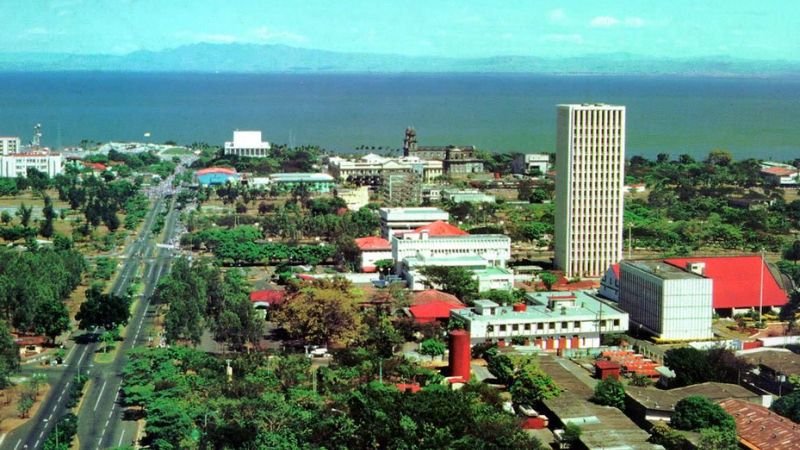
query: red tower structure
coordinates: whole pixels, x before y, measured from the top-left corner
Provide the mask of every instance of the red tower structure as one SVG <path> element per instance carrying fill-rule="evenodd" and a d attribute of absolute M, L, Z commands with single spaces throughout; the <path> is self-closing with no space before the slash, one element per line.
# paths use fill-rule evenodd
<path fill-rule="evenodd" d="M 453 377 L 461 377 L 465 382 L 469 381 L 471 372 L 470 367 L 471 359 L 470 336 L 469 332 L 464 330 L 454 330 L 450 332 L 449 349 L 449 361 L 450 375 Z"/>

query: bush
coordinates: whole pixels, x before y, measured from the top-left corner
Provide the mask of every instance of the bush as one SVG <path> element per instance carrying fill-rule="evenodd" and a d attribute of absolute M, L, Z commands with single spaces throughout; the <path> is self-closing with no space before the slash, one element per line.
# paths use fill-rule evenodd
<path fill-rule="evenodd" d="M 610 406 L 623 410 L 625 406 L 625 389 L 621 382 L 611 377 L 609 377 L 601 381 L 596 385 L 592 401 L 601 405 Z"/>

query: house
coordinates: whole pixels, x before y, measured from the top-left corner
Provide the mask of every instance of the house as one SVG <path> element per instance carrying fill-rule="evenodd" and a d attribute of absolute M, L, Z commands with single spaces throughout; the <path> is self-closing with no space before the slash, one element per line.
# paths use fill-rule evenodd
<path fill-rule="evenodd" d="M 391 260 L 392 256 L 390 241 L 380 237 L 369 236 L 355 239 L 355 242 L 361 253 L 361 272 L 370 273 L 377 272 L 376 262 L 382 260 Z"/>
<path fill-rule="evenodd" d="M 754 366 L 747 380 L 760 388 L 778 395 L 787 394 L 795 388 L 789 380 L 790 376 L 800 376 L 800 355 L 786 349 L 776 348 L 756 348 L 756 349 L 740 351 L 736 354 L 746 362 Z"/>
<path fill-rule="evenodd" d="M 551 169 L 550 158 L 549 154 L 540 153 L 538 154 L 521 154 L 516 156 L 512 162 L 512 171 L 516 174 L 531 175 L 539 177 L 543 177 Z"/>
<path fill-rule="evenodd" d="M 412 297 L 411 305 L 407 310 L 407 314 L 414 319 L 417 323 L 446 322 L 450 319 L 450 311 L 457 309 L 462 309 L 467 307 L 458 298 L 453 295 L 433 289 L 428 289 L 417 293 Z"/>
<path fill-rule="evenodd" d="M 479 292 L 495 289 L 508 291 L 514 288 L 514 276 L 513 272 L 502 267 L 495 266 L 489 261 L 477 255 L 449 256 L 434 257 L 421 255 L 403 258 L 400 262 L 399 272 L 406 280 L 410 289 L 417 291 L 425 289 L 428 281 L 422 273 L 424 267 L 440 266 L 451 267 L 461 267 L 473 273 L 473 277 L 478 283 Z"/>
<path fill-rule="evenodd" d="M 330 175 L 321 173 L 276 173 L 269 176 L 270 182 L 279 193 L 286 193 L 291 192 L 295 187 L 304 186 L 309 192 L 316 193 L 326 193 L 331 192 L 335 185 L 334 179 Z"/>
<path fill-rule="evenodd" d="M 800 450 L 800 427 L 790 420 L 770 411 L 768 408 L 737 399 L 729 399 L 718 403 L 733 418 L 736 424 L 737 435 L 740 445 L 744 448 L 755 450 Z"/>
<path fill-rule="evenodd" d="M 796 167 L 786 164 L 766 161 L 761 164 L 761 174 L 767 184 L 778 187 L 797 187 L 800 183 L 798 176 L 800 173 Z"/>
<path fill-rule="evenodd" d="M 254 308 L 258 311 L 262 311 L 264 318 L 271 308 L 272 309 L 282 304 L 285 300 L 286 296 L 284 290 L 272 289 L 265 290 L 259 290 L 250 293 L 250 300 Z"/>
<path fill-rule="evenodd" d="M 626 410 L 633 419 L 640 423 L 659 421 L 669 422 L 675 410 L 675 405 L 681 400 L 690 396 L 703 396 L 714 402 L 729 399 L 736 399 L 756 405 L 762 405 L 765 398 L 739 385 L 726 383 L 707 382 L 704 383 L 666 390 L 653 387 L 639 387 L 631 385 L 626 386 Z"/>
<path fill-rule="evenodd" d="M 448 189 L 450 188 L 441 190 L 440 195 L 442 199 L 458 203 L 468 202 L 471 203 L 495 203 L 497 198 L 493 195 L 489 195 L 484 193 L 477 189 Z"/>

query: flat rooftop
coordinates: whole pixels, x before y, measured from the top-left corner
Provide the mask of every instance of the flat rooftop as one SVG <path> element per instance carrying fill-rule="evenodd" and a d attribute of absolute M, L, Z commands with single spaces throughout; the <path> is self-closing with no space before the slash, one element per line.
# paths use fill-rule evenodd
<path fill-rule="evenodd" d="M 687 271 L 666 263 L 662 260 L 632 260 L 620 262 L 621 267 L 624 265 L 628 265 L 665 280 L 680 279 L 704 279 L 707 277 L 691 272 Z"/>
<path fill-rule="evenodd" d="M 627 314 L 611 304 L 604 301 L 585 292 L 579 291 L 568 294 L 575 296 L 575 306 L 552 310 L 547 307 L 549 298 L 554 297 L 558 300 L 564 300 L 565 292 L 547 292 L 527 293 L 526 298 L 527 307 L 525 311 L 514 311 L 512 306 L 499 306 L 494 315 L 480 315 L 469 309 L 461 310 L 458 314 L 471 320 L 483 321 L 514 320 L 548 320 L 552 321 L 567 320 L 584 320 L 611 319 L 620 318 Z M 475 305 L 480 305 L 478 300 Z"/>
<path fill-rule="evenodd" d="M 627 395 L 643 406 L 649 409 L 668 411 L 674 411 L 675 403 L 689 396 L 703 396 L 713 401 L 717 401 L 732 398 L 760 404 L 761 396 L 758 395 L 739 385 L 725 383 L 707 382 L 700 384 L 666 390 L 650 387 L 625 386 Z"/>

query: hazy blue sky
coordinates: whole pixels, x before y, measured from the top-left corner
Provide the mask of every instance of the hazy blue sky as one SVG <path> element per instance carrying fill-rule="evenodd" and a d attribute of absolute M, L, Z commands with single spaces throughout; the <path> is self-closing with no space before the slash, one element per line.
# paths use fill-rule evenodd
<path fill-rule="evenodd" d="M 137 50 L 155 50 L 200 42 L 274 43 L 339 51 L 464 57 L 502 55 L 567 56 L 614 52 L 673 57 L 720 55 L 754 59 L 800 59 L 800 3 L 796 0 L 621 0 L 609 1 L 587 0 L 564 1 L 378 0 L 279 0 L 3 0 L 0 17 L 3 28 L 0 52 L 126 53 Z"/>

